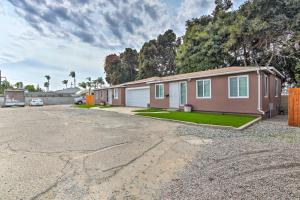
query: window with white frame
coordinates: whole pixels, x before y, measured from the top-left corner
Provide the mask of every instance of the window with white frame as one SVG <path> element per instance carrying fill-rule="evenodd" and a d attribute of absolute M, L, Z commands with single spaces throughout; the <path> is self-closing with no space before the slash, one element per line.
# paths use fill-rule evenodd
<path fill-rule="evenodd" d="M 279 93 L 279 83 L 278 79 L 275 79 L 275 97 L 278 97 Z"/>
<path fill-rule="evenodd" d="M 163 99 L 164 97 L 164 85 L 162 84 L 156 84 L 155 87 L 155 98 L 158 99 Z"/>
<path fill-rule="evenodd" d="M 268 97 L 268 76 L 264 76 L 264 96 L 267 97 Z"/>
<path fill-rule="evenodd" d="M 119 89 L 115 88 L 117 89 L 114 89 L 114 99 L 118 99 L 119 95 Z"/>
<path fill-rule="evenodd" d="M 180 82 L 179 87 L 180 85 L 180 105 L 185 105 L 187 102 L 187 82 Z"/>
<path fill-rule="evenodd" d="M 229 77 L 229 97 L 232 98 L 248 98 L 249 96 L 249 80 L 248 75 L 245 75 L 241 76 Z"/>
<path fill-rule="evenodd" d="M 205 79 L 207 80 L 197 80 L 196 83 L 196 94 L 197 92 L 196 97 L 199 98 L 211 98 L 211 80 L 209 79 Z"/>

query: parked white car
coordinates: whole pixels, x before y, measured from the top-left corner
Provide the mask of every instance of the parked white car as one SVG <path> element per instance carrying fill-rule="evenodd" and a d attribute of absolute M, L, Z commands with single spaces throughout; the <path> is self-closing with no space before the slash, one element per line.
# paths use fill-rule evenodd
<path fill-rule="evenodd" d="M 78 105 L 82 104 L 86 104 L 86 98 L 82 96 L 74 98 L 74 104 L 80 104 Z"/>
<path fill-rule="evenodd" d="M 30 106 L 43 106 L 44 105 L 43 100 L 38 98 L 35 98 L 30 101 Z"/>

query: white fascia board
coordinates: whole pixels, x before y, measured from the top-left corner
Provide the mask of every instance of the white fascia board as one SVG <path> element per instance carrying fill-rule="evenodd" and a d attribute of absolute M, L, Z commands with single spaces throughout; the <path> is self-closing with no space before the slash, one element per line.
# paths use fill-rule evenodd
<path fill-rule="evenodd" d="M 143 87 L 136 87 L 130 88 L 126 88 L 126 90 L 139 90 L 146 89 L 150 89 L 150 86 L 145 86 Z"/>
<path fill-rule="evenodd" d="M 165 82 L 170 82 L 184 80 L 194 79 L 201 78 L 214 77 L 216 76 L 229 75 L 243 73 L 251 72 L 255 72 L 258 70 L 255 68 L 251 69 L 243 70 L 233 72 L 229 72 L 223 73 L 213 74 L 201 76 L 194 76 L 183 78 L 174 79 L 170 80 L 162 81 L 157 81 L 149 82 L 149 84 Z"/>
<path fill-rule="evenodd" d="M 269 67 L 269 69 L 273 70 L 273 71 L 283 78 L 286 77 L 281 73 L 274 67 Z"/>

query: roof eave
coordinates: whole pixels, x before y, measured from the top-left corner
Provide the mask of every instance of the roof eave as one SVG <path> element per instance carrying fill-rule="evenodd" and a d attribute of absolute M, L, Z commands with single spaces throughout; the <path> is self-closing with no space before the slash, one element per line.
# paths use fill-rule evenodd
<path fill-rule="evenodd" d="M 280 76 L 282 77 L 280 78 L 285 78 L 285 76 L 274 67 L 268 67 L 270 71 L 271 70 L 272 70 Z M 267 68 L 267 67 L 266 66 L 266 68 Z"/>
<path fill-rule="evenodd" d="M 192 76 L 184 78 L 181 78 L 169 80 L 157 81 L 149 82 L 149 84 L 155 83 L 170 82 L 184 80 L 200 78 L 214 77 L 217 76 L 227 75 L 243 73 L 258 71 L 257 70 L 256 68 L 252 68 L 254 69 L 241 70 L 232 72 L 228 72 L 213 74 L 198 76 Z"/>

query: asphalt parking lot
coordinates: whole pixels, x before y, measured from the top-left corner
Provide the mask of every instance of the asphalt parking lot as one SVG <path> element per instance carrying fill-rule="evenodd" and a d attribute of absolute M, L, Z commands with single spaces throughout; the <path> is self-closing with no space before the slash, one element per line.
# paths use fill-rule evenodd
<path fill-rule="evenodd" d="M 0 109 L 0 199 L 62 199 L 66 200 L 97 199 L 175 199 L 300 199 L 300 129 L 287 126 L 287 116 L 279 116 L 272 119 L 262 121 L 243 131 L 228 129 L 220 129 L 198 126 L 190 126 L 177 123 L 157 120 L 125 114 L 129 110 L 125 108 L 120 109 L 121 113 L 103 110 L 74 108 L 70 106 L 47 106 L 43 107 L 7 108 Z"/>
<path fill-rule="evenodd" d="M 180 124 L 105 111 L 74 108 L 69 106 L 49 106 L 45 107 L 5 108 L 0 109 L 0 199 L 120 199 L 157 199 L 162 186 L 175 178 L 177 173 L 188 164 L 197 151 L 210 142 L 209 138 L 204 140 L 194 136 L 177 136 L 176 131 Z"/>

